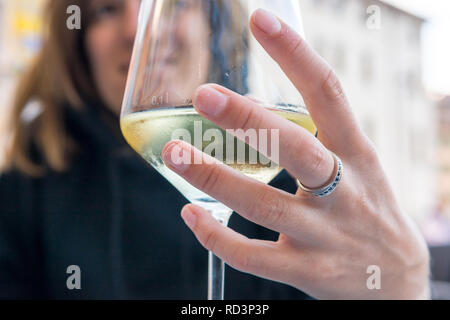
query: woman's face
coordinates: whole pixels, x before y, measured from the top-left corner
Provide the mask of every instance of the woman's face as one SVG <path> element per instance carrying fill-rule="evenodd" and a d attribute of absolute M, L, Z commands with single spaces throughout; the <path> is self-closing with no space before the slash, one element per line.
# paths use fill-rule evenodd
<path fill-rule="evenodd" d="M 137 27 L 138 13 L 140 0 L 90 0 L 89 14 L 90 24 L 86 32 L 85 44 L 90 65 L 96 87 L 103 101 L 110 109 L 116 113 L 120 112 L 121 104 L 125 87 L 130 59 Z"/>
<path fill-rule="evenodd" d="M 203 6 L 204 0 L 165 0 L 158 29 L 153 31 L 151 36 L 156 38 L 149 40 L 157 50 L 146 59 L 156 61 L 156 65 L 151 74 L 154 83 L 150 83 L 151 87 L 146 88 L 146 98 L 163 97 L 164 103 L 173 106 L 188 103 L 198 86 L 208 81 L 208 74 L 210 58 L 210 27 Z"/>
<path fill-rule="evenodd" d="M 90 15 L 91 23 L 87 31 L 85 40 L 88 57 L 96 86 L 103 101 L 114 112 L 119 115 L 122 102 L 136 32 L 140 0 L 91 0 Z M 193 72 L 195 66 L 202 65 L 207 66 L 209 59 L 209 48 L 206 44 L 209 40 L 209 28 L 200 4 L 202 0 L 180 0 L 178 7 L 178 16 L 169 28 L 168 42 L 160 38 L 161 44 L 166 42 L 164 51 L 169 53 L 164 62 L 159 61 L 164 76 L 158 80 L 157 86 L 166 90 L 168 96 L 169 90 L 177 94 L 191 96 L 195 88 L 207 80 L 208 70 Z M 206 45 L 199 46 L 199 40 Z"/>

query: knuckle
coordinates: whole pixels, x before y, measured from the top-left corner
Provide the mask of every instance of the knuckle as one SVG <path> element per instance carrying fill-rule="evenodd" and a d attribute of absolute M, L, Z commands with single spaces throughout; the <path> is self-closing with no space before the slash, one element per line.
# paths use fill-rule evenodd
<path fill-rule="evenodd" d="M 313 258 L 311 262 L 311 267 L 307 275 L 307 278 L 314 283 L 320 282 L 324 283 L 327 282 L 334 281 L 339 278 L 341 273 L 338 265 L 334 261 L 334 259 L 320 255 Z"/>
<path fill-rule="evenodd" d="M 377 210 L 376 203 L 375 205 L 374 200 L 368 192 L 364 189 L 354 190 L 354 196 L 351 198 L 355 199 L 354 205 L 356 209 L 352 212 L 356 212 L 362 219 L 368 220 L 368 219 L 372 220 L 372 223 L 379 223 L 380 218 L 379 210 Z"/>
<path fill-rule="evenodd" d="M 371 164 L 374 164 L 379 162 L 378 155 L 376 148 L 373 142 L 368 138 L 366 138 L 367 144 L 366 142 L 364 150 L 366 161 Z"/>
<path fill-rule="evenodd" d="M 199 184 L 201 190 L 211 190 L 215 189 L 218 183 L 221 179 L 220 178 L 221 172 L 221 168 L 218 164 L 214 163 L 209 166 L 209 171 L 208 169 L 205 175 L 204 175 Z"/>
<path fill-rule="evenodd" d="M 238 119 L 239 128 L 241 128 L 245 130 L 252 128 L 258 128 L 259 124 L 261 121 L 260 113 L 259 112 L 255 112 L 255 108 L 251 107 L 247 108 L 241 108 L 241 111 L 239 112 Z"/>
<path fill-rule="evenodd" d="M 369 168 L 374 169 L 379 167 L 381 162 L 380 161 L 376 147 L 372 141 L 364 134 L 364 136 L 360 144 L 354 146 L 355 150 L 358 150 L 358 156 L 356 159 L 359 165 L 365 168 Z"/>
<path fill-rule="evenodd" d="M 312 172 L 321 172 L 327 169 L 328 164 L 327 161 L 329 159 L 329 155 L 325 152 L 323 148 L 316 148 L 318 147 L 314 148 L 314 152 L 312 152 L 311 157 L 310 165 L 311 165 Z"/>
<path fill-rule="evenodd" d="M 287 201 L 278 196 L 273 194 L 269 191 L 265 191 L 267 192 L 263 192 L 252 214 L 255 221 L 260 220 L 268 226 L 279 226 L 283 222 L 287 215 L 288 210 L 288 206 Z"/>
<path fill-rule="evenodd" d="M 287 52 L 287 56 L 298 57 L 303 55 L 302 52 L 304 52 L 306 45 L 306 41 L 305 41 L 300 37 L 295 37 L 295 39 L 289 42 L 289 45 L 286 51 Z"/>
<path fill-rule="evenodd" d="M 230 260 L 229 264 L 236 269 L 243 271 L 248 271 L 251 267 L 251 259 L 250 255 L 239 247 L 236 247 L 236 248 L 230 256 Z"/>
<path fill-rule="evenodd" d="M 326 98 L 332 101 L 338 101 L 345 100 L 345 94 L 341 83 L 337 75 L 333 69 L 330 69 L 325 79 L 322 83 L 321 88 Z"/>
<path fill-rule="evenodd" d="M 352 176 L 349 180 L 352 182 L 346 181 L 345 186 L 346 196 L 352 200 L 348 202 L 348 214 L 355 222 L 358 221 L 358 227 L 354 231 L 360 231 L 364 234 L 370 234 L 370 231 L 377 232 L 376 228 L 379 224 L 380 215 L 380 211 L 377 207 L 377 199 L 373 192 L 360 183 L 355 183 L 356 181 L 360 181 L 357 177 L 353 178 L 355 174 L 353 168 L 347 170 L 347 177 Z M 342 226 L 343 230 L 347 230 L 346 226 Z"/>
<path fill-rule="evenodd" d="M 215 234 L 212 230 L 207 230 L 209 231 L 206 231 L 202 238 L 201 242 L 206 249 L 210 251 L 214 251 L 217 242 L 217 238 Z"/>

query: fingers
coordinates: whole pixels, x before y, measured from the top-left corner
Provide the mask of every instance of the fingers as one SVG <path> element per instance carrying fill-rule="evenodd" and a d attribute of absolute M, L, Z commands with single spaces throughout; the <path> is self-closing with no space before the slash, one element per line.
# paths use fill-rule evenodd
<path fill-rule="evenodd" d="M 338 78 L 327 63 L 309 47 L 307 43 L 293 30 L 281 20 L 264 10 L 260 9 L 253 14 L 250 23 L 251 30 L 255 37 L 268 53 L 279 65 L 303 96 L 312 117 L 326 146 L 336 152 L 341 152 L 349 147 L 356 148 L 366 144 L 361 130 L 351 110 Z"/>
<path fill-rule="evenodd" d="M 191 145 L 181 141 L 174 141 L 168 143 L 164 148 L 162 153 L 164 161 L 168 168 L 172 170 L 198 189 L 208 194 L 228 207 L 234 210 L 247 219 L 265 227 L 282 233 L 299 235 L 300 230 L 309 230 L 307 224 L 311 224 L 310 218 L 315 216 L 308 213 L 306 205 L 299 204 L 295 196 L 252 179 L 211 157 L 202 153 Z M 193 163 L 189 159 L 202 159 L 201 163 Z M 183 163 L 177 159 L 184 159 Z"/>
<path fill-rule="evenodd" d="M 260 151 L 266 156 L 291 172 L 306 186 L 312 188 L 319 188 L 329 181 L 334 169 L 334 160 L 332 155 L 310 132 L 298 125 L 279 116 L 256 102 L 217 85 L 206 85 L 200 87 L 195 94 L 193 103 L 198 113 L 224 129 L 242 129 L 244 133 L 262 129 L 277 130 L 279 139 L 274 143 L 272 139 L 268 139 L 270 148 L 265 152 L 259 148 L 257 139 L 252 141 L 245 134 L 237 135 L 237 137 L 249 143 L 251 147 Z"/>
<path fill-rule="evenodd" d="M 188 205 L 183 208 L 181 215 L 185 222 L 192 231 L 198 240 L 207 250 L 211 251 L 233 268 L 263 277 L 275 280 L 278 264 L 280 261 L 276 243 L 267 241 L 249 239 L 246 237 L 222 225 L 213 218 L 210 213 L 199 207 L 194 205 Z"/>

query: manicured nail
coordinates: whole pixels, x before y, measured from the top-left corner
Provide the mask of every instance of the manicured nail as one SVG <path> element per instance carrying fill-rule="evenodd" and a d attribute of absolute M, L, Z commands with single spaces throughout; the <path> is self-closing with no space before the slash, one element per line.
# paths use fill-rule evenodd
<path fill-rule="evenodd" d="M 197 93 L 195 101 L 195 106 L 202 112 L 206 114 L 214 117 L 219 115 L 225 108 L 227 103 L 228 97 L 219 91 L 209 85 L 205 85 L 200 87 Z"/>
<path fill-rule="evenodd" d="M 196 221 L 196 216 L 194 212 L 188 207 L 187 207 L 183 209 L 181 214 L 183 219 L 184 220 L 186 225 L 191 229 L 192 229 L 195 227 Z"/>
<path fill-rule="evenodd" d="M 281 24 L 277 18 L 274 15 L 267 11 L 263 9 L 258 9 L 256 12 L 254 17 L 255 17 L 254 21 L 256 25 L 259 28 L 268 35 L 270 36 L 274 35 L 280 31 L 281 29 Z"/>
<path fill-rule="evenodd" d="M 179 173 L 182 173 L 187 170 L 190 166 L 191 162 L 191 155 L 190 150 L 188 150 L 184 147 L 182 142 L 173 141 L 164 147 L 162 154 L 162 157 L 166 165 L 171 169 Z"/>

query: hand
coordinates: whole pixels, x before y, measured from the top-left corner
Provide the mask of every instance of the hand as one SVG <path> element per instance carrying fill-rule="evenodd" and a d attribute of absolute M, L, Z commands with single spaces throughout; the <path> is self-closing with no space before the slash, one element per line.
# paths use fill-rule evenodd
<path fill-rule="evenodd" d="M 253 101 L 217 85 L 206 85 L 199 88 L 194 99 L 195 108 L 201 115 L 225 129 L 280 129 L 280 165 L 305 185 L 313 188 L 323 186 L 332 176 L 334 169 L 334 159 L 330 151 L 341 157 L 344 167 L 342 179 L 335 192 L 324 198 L 318 198 L 300 189 L 294 195 L 253 180 L 204 154 L 204 164 L 176 166 L 170 159 L 171 151 L 175 146 L 192 155 L 201 152 L 182 141 L 169 142 L 162 153 L 166 165 L 196 187 L 205 192 L 251 221 L 280 233 L 278 241 L 272 242 L 247 238 L 218 223 L 210 214 L 200 207 L 190 204 L 183 208 L 182 217 L 204 247 L 213 252 L 231 266 L 242 271 L 291 285 L 319 299 L 379 299 L 429 299 L 428 284 L 429 259 L 426 244 L 412 221 L 400 210 L 373 146 L 364 134 L 356 121 L 337 77 L 327 64 L 286 24 L 262 10 L 258 10 L 251 18 L 250 26 L 254 36 L 283 70 L 301 93 L 319 132 L 318 140 L 299 126 L 272 113 Z M 369 290 L 367 286 L 368 266 L 377 265 L 381 271 L 381 290 Z"/>

